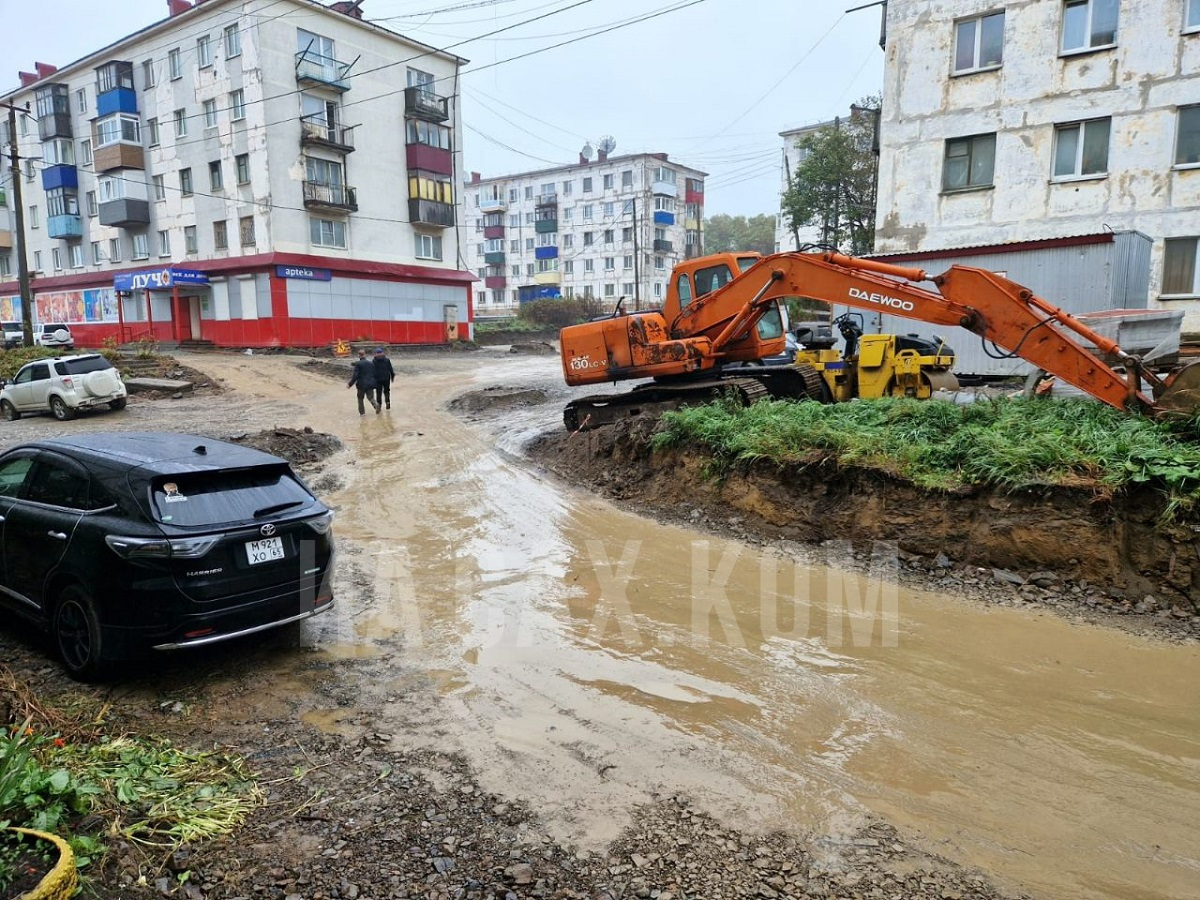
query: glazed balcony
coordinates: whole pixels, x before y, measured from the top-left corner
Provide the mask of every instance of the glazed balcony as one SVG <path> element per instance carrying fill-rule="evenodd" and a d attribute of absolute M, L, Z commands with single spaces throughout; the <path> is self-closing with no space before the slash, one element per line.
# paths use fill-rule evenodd
<path fill-rule="evenodd" d="M 548 270 L 550 271 L 539 272 L 534 275 L 534 282 L 539 285 L 560 285 L 562 281 L 560 270 Z"/>
<path fill-rule="evenodd" d="M 337 213 L 356 212 L 358 208 L 355 189 L 344 185 L 309 181 L 304 181 L 304 206 L 308 208 Z"/>
<path fill-rule="evenodd" d="M 448 176 L 453 176 L 453 158 L 450 150 L 419 143 L 411 143 L 406 146 L 406 159 L 407 167 L 410 172 L 418 170 Z"/>
<path fill-rule="evenodd" d="M 95 149 L 93 156 L 93 163 L 94 171 L 98 174 L 117 169 L 131 169 L 144 170 L 145 166 L 143 148 L 139 145 L 123 143 L 117 143 Z"/>
<path fill-rule="evenodd" d="M 503 266 L 506 262 L 506 254 L 502 251 L 495 251 L 493 252 L 488 252 L 484 254 L 484 262 L 490 266 Z"/>
<path fill-rule="evenodd" d="M 673 243 L 668 240 L 654 240 L 653 247 L 654 252 L 659 252 L 668 253 L 673 252 Z"/>
<path fill-rule="evenodd" d="M 13 248 L 13 231 L 0 229 L 0 250 L 7 250 Z"/>
<path fill-rule="evenodd" d="M 438 123 L 444 122 L 449 119 L 447 99 L 418 86 L 405 88 L 404 94 L 405 100 L 405 116 Z"/>
<path fill-rule="evenodd" d="M 82 237 L 82 223 L 80 215 L 55 215 L 47 218 L 47 235 L 53 239 L 76 239 Z"/>
<path fill-rule="evenodd" d="M 673 182 L 661 181 L 655 181 L 652 185 L 652 194 L 658 196 L 677 197 L 678 191 L 677 185 Z"/>
<path fill-rule="evenodd" d="M 557 208 L 558 198 L 556 193 L 541 194 L 536 198 L 535 205 L 537 208 L 552 207 Z"/>
<path fill-rule="evenodd" d="M 507 209 L 507 201 L 502 197 L 484 197 L 480 199 L 480 209 L 485 212 L 492 212 L 503 211 Z"/>
<path fill-rule="evenodd" d="M 555 217 L 554 219 L 539 219 L 535 221 L 535 233 L 543 234 L 546 233 L 553 233 L 558 231 L 558 221 Z"/>
<path fill-rule="evenodd" d="M 676 221 L 675 213 L 661 210 L 656 210 L 653 214 L 653 221 L 655 225 L 664 226 L 673 226 Z"/>
<path fill-rule="evenodd" d="M 295 67 L 297 82 L 302 85 L 324 87 L 343 92 L 349 90 L 350 84 L 346 76 L 350 65 L 330 57 L 324 56 L 311 50 L 297 52 Z"/>
<path fill-rule="evenodd" d="M 535 247 L 535 260 L 546 260 L 557 259 L 559 255 L 559 250 L 557 246 Z"/>
<path fill-rule="evenodd" d="M 506 276 L 500 275 L 485 276 L 485 287 L 490 290 L 501 290 L 507 288 L 507 280 Z"/>
<path fill-rule="evenodd" d="M 483 236 L 485 240 L 502 239 L 505 237 L 505 225 L 485 225 L 483 231 Z"/>
<path fill-rule="evenodd" d="M 346 154 L 354 151 L 353 126 L 347 127 L 329 124 L 326 116 L 320 113 L 301 117 L 301 146 L 315 146 L 322 147 Z"/>
<path fill-rule="evenodd" d="M 410 223 L 444 227 L 451 227 L 455 224 L 454 209 L 453 205 L 430 200 L 415 198 L 409 198 L 409 217 Z"/>
<path fill-rule="evenodd" d="M 150 210 L 148 201 L 134 198 L 123 198 L 100 203 L 98 207 L 99 225 L 119 227 L 144 226 L 150 222 Z"/>
<path fill-rule="evenodd" d="M 691 204 L 702 205 L 704 202 L 704 191 L 692 188 L 688 188 L 685 192 L 685 196 L 684 203 Z"/>

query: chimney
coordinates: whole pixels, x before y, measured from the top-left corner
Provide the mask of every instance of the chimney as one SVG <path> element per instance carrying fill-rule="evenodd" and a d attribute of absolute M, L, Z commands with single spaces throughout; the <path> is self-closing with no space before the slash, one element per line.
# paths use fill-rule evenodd
<path fill-rule="evenodd" d="M 39 80 L 40 76 L 35 73 L 20 71 L 19 76 L 22 87 L 27 87 L 35 83 Z"/>
<path fill-rule="evenodd" d="M 39 62 L 35 62 L 35 67 L 37 72 L 37 76 L 39 79 L 48 77 L 57 71 L 57 67 L 55 66 Z"/>
<path fill-rule="evenodd" d="M 341 13 L 357 20 L 362 20 L 363 14 L 361 7 L 364 0 L 341 0 L 330 5 L 329 9 L 335 12 Z"/>
<path fill-rule="evenodd" d="M 471 183 L 477 183 L 481 182 L 481 173 L 477 172 L 471 172 Z"/>
<path fill-rule="evenodd" d="M 601 149 L 598 152 L 598 162 L 606 162 L 608 158 L 608 151 Z"/>
<path fill-rule="evenodd" d="M 589 165 L 590 161 L 587 156 L 586 156 L 581 152 L 579 155 L 579 165 Z"/>
<path fill-rule="evenodd" d="M 167 0 L 169 13 L 169 17 L 174 17 L 192 8 L 189 0 Z"/>

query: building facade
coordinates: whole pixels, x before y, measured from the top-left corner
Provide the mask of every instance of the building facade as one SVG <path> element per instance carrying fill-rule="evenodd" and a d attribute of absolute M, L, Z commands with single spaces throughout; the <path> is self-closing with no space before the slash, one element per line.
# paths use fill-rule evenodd
<path fill-rule="evenodd" d="M 791 181 L 800 165 L 808 157 L 808 151 L 799 145 L 806 136 L 835 123 L 831 120 L 784 131 L 779 134 L 783 141 L 783 150 L 781 166 L 780 210 L 777 214 L 775 248 L 776 252 L 795 252 L 803 245 L 820 243 L 825 235 L 825 229 L 820 225 L 809 225 L 793 229 L 789 226 L 786 215 L 783 211 L 782 199 L 789 189 Z"/>
<path fill-rule="evenodd" d="M 226 346 L 316 345 L 363 338 L 391 342 L 435 342 L 470 329 L 472 276 L 460 270 L 455 155 L 460 123 L 453 93 L 462 60 L 361 20 L 361 2 L 325 4 L 302 0 L 168 0 L 169 17 L 61 69 L 39 63 L 4 100 L 30 110 L 17 121 L 28 259 L 36 320 L 70 323 L 78 343 L 95 346 L 105 339 L 203 340 Z M 0 214 L 0 315 L 10 321 L 21 317 L 10 184 Z"/>
<path fill-rule="evenodd" d="M 886 53 L 876 250 L 887 254 L 1085 235 L 1104 230 L 1138 230 L 1153 239 L 1148 304 L 1186 310 L 1185 328 L 1200 328 L 1200 266 L 1197 259 L 1200 230 L 1200 0 L 1027 0 L 999 4 L 985 0 L 892 0 L 887 4 Z"/>
<path fill-rule="evenodd" d="M 473 172 L 464 193 L 467 227 L 464 244 L 467 267 L 483 282 L 476 306 L 479 315 L 507 315 L 517 310 L 522 301 L 544 297 L 592 297 L 611 307 L 623 296 L 629 309 L 660 305 L 675 262 L 701 254 L 705 173 L 670 161 L 667 154 L 657 153 L 610 157 L 602 151 L 594 162 L 581 155 L 578 164 L 486 179 Z"/>

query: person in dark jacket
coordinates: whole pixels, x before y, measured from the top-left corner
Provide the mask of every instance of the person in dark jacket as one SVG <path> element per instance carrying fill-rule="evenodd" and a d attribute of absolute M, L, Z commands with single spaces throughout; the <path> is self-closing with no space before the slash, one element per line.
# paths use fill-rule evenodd
<path fill-rule="evenodd" d="M 376 387 L 375 366 L 373 360 L 367 358 L 365 350 L 360 350 L 358 360 L 354 363 L 351 376 L 347 387 L 357 387 L 358 408 L 361 416 L 365 414 L 364 396 L 374 408 L 377 415 L 381 412 L 381 405 L 373 398 Z"/>
<path fill-rule="evenodd" d="M 386 408 L 391 409 L 390 394 L 390 387 L 395 378 L 395 370 L 383 347 L 377 347 L 374 352 L 373 361 L 376 381 L 375 398 L 377 407 L 381 402 L 386 404 Z"/>

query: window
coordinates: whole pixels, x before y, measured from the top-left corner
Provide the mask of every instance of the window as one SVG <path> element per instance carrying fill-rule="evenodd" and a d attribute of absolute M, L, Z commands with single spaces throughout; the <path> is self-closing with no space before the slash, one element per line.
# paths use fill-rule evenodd
<path fill-rule="evenodd" d="M 1185 30 L 1195 30 L 1200 29 L 1200 0 L 1189 0 L 1186 11 L 1185 20 Z"/>
<path fill-rule="evenodd" d="M 610 190 L 614 189 L 614 182 L 615 176 L 612 174 L 607 174 L 603 176 L 603 190 Z"/>
<path fill-rule="evenodd" d="M 140 144 L 140 121 L 138 117 L 132 115 L 118 114 L 95 121 L 95 148 L 104 147 L 119 143 Z"/>
<path fill-rule="evenodd" d="M 68 139 L 53 139 L 42 143 L 42 157 L 46 166 L 65 165 L 74 165 L 74 144 Z"/>
<path fill-rule="evenodd" d="M 410 67 L 407 70 L 407 86 L 421 88 L 421 92 L 428 95 L 433 95 L 434 76 L 430 73 Z"/>
<path fill-rule="evenodd" d="M 412 144 L 418 144 L 435 147 L 445 150 L 451 150 L 451 130 L 444 126 L 410 118 L 406 123 L 407 143 Z"/>
<path fill-rule="evenodd" d="M 657 270 L 662 270 L 666 268 L 665 263 L 665 258 L 662 256 L 655 256 L 654 261 L 654 268 Z"/>
<path fill-rule="evenodd" d="M 592 192 L 592 183 L 593 179 L 590 177 L 584 177 L 583 180 L 583 185 L 582 189 L 584 193 L 588 193 Z"/>
<path fill-rule="evenodd" d="M 1119 0 L 1067 0 L 1064 9 L 1062 36 L 1062 51 L 1066 53 L 1075 52 L 1110 46 L 1116 44 Z"/>
<path fill-rule="evenodd" d="M 58 247 L 52 248 L 52 264 L 54 271 L 59 271 L 63 270 L 61 251 Z"/>
<path fill-rule="evenodd" d="M 92 165 L 93 161 L 92 143 L 90 139 L 81 140 L 80 150 L 81 164 L 85 166 Z"/>
<path fill-rule="evenodd" d="M 572 180 L 567 180 L 562 182 L 562 192 L 563 196 L 569 196 L 572 194 L 573 184 Z"/>
<path fill-rule="evenodd" d="M 615 271 L 615 257 L 604 257 L 604 267 L 605 271 Z"/>
<path fill-rule="evenodd" d="M 119 176 L 105 176 L 98 178 L 97 187 L 100 203 L 105 203 L 116 200 L 124 199 L 128 195 L 126 182 L 124 178 Z"/>
<path fill-rule="evenodd" d="M 31 228 L 38 228 L 40 225 L 40 220 L 39 209 L 37 205 L 31 205 L 29 208 L 29 222 Z"/>
<path fill-rule="evenodd" d="M 594 259 L 585 259 L 584 262 L 584 269 L 585 273 L 590 273 L 594 272 Z"/>
<path fill-rule="evenodd" d="M 310 238 L 313 245 L 340 248 L 346 248 L 346 224 L 340 221 L 321 219 L 310 219 Z"/>
<path fill-rule="evenodd" d="M 573 247 L 574 239 L 574 235 L 570 234 L 564 234 L 562 237 L 562 247 L 565 248 Z"/>
<path fill-rule="evenodd" d="M 239 25 L 235 24 L 228 26 L 224 30 L 224 40 L 225 56 L 227 59 L 236 57 L 241 54 L 241 46 Z"/>
<path fill-rule="evenodd" d="M 417 232 L 415 236 L 415 255 L 417 259 L 436 260 L 442 260 L 442 237 L 438 235 L 426 234 Z"/>
<path fill-rule="evenodd" d="M 120 238 L 113 238 L 109 240 L 109 252 L 108 254 L 110 262 L 120 262 L 122 259 L 122 251 Z"/>
<path fill-rule="evenodd" d="M 69 248 L 71 259 L 71 268 L 82 268 L 84 265 L 84 260 L 82 246 L 80 242 L 71 243 Z"/>
<path fill-rule="evenodd" d="M 659 211 L 674 212 L 676 208 L 676 202 L 674 198 L 668 197 L 654 197 L 654 210 Z"/>
<path fill-rule="evenodd" d="M 526 267 L 526 276 L 531 277 L 535 275 L 535 263 L 528 263 Z"/>
<path fill-rule="evenodd" d="M 564 260 L 562 267 L 563 272 L 568 275 L 573 274 L 573 260 Z"/>
<path fill-rule="evenodd" d="M 42 251 L 38 250 L 35 250 L 33 256 L 33 272 L 39 272 L 43 271 L 42 262 Z"/>
<path fill-rule="evenodd" d="M 608 283 L 604 285 L 604 297 L 611 297 L 615 296 L 616 292 L 616 288 L 615 284 Z"/>
<path fill-rule="evenodd" d="M 654 297 L 661 297 L 663 293 L 663 282 L 654 282 Z"/>
<path fill-rule="evenodd" d="M 995 156 L 995 134 L 986 134 L 946 140 L 943 179 L 943 191 L 951 191 L 987 187 L 992 186 Z"/>
<path fill-rule="evenodd" d="M 165 200 L 166 196 L 165 183 L 163 175 L 153 175 L 152 182 L 154 197 L 155 201 L 160 201 Z"/>
<path fill-rule="evenodd" d="M 1200 105 L 1179 108 L 1178 129 L 1175 156 L 1175 165 L 1182 166 L 1200 163 Z M 1200 5 L 1199 1 L 1194 5 Z"/>
<path fill-rule="evenodd" d="M 228 243 L 227 222 L 224 220 L 217 220 L 212 223 L 213 227 L 214 250 L 224 250 L 228 249 Z"/>
<path fill-rule="evenodd" d="M 624 227 L 622 230 L 622 243 L 629 243 L 633 241 L 634 233 L 633 227 Z"/>
<path fill-rule="evenodd" d="M 605 218 L 611 219 L 615 214 L 615 204 L 611 202 L 606 202 L 603 206 L 603 214 Z"/>
<path fill-rule="evenodd" d="M 512 277 L 516 278 L 520 276 L 520 268 L 519 264 L 515 264 L 511 266 L 511 273 Z"/>
<path fill-rule="evenodd" d="M 676 184 L 677 174 L 674 169 L 659 166 L 654 171 L 654 181 L 669 184 Z"/>
<path fill-rule="evenodd" d="M 190 168 L 180 169 L 179 176 L 180 191 L 182 196 L 191 196 L 193 192 L 192 173 Z"/>
<path fill-rule="evenodd" d="M 185 109 L 176 109 L 173 114 L 175 133 L 176 137 L 183 137 L 187 135 L 187 121 Z"/>
<path fill-rule="evenodd" d="M 612 244 L 614 240 L 614 231 L 611 229 L 606 229 L 603 233 L 603 242 L 606 244 Z"/>
<path fill-rule="evenodd" d="M 634 259 L 633 255 L 625 255 L 623 258 L 623 269 L 629 270 L 633 268 Z"/>
<path fill-rule="evenodd" d="M 1055 178 L 1087 177 L 1106 173 L 1111 121 L 1106 118 L 1078 123 L 1056 126 L 1053 174 Z"/>
<path fill-rule="evenodd" d="M 132 234 L 132 259 L 145 259 L 149 257 L 148 240 L 146 232 Z"/>
<path fill-rule="evenodd" d="M 622 173 L 622 188 L 629 188 L 633 187 L 634 181 L 634 175 L 633 170 L 624 170 Z"/>
<path fill-rule="evenodd" d="M 1200 239 L 1193 237 L 1165 239 L 1164 264 L 1162 294 L 1174 296 L 1200 296 L 1200 267 L 1197 256 L 1200 245 Z"/>
<path fill-rule="evenodd" d="M 211 40 L 207 34 L 197 38 L 196 45 L 198 65 L 202 68 L 211 66 L 213 62 Z"/>
<path fill-rule="evenodd" d="M 255 221 L 253 216 L 244 216 L 239 219 L 239 228 L 240 242 L 243 247 L 248 246 L 253 246 L 255 243 Z"/>
<path fill-rule="evenodd" d="M 217 105 L 214 99 L 204 100 L 202 105 L 205 128 L 216 128 L 218 123 L 217 116 Z"/>
<path fill-rule="evenodd" d="M 77 111 L 82 114 L 86 114 L 88 110 L 87 95 L 86 88 L 81 88 L 76 91 Z"/>
<path fill-rule="evenodd" d="M 185 254 L 195 254 L 197 251 L 197 231 L 194 225 L 184 226 Z"/>
<path fill-rule="evenodd" d="M 509 202 L 514 203 L 518 201 L 519 197 L 519 191 L 515 188 L 511 188 L 509 191 Z"/>
<path fill-rule="evenodd" d="M 241 88 L 233 91 L 229 95 L 229 106 L 231 113 L 231 119 L 234 121 L 240 121 L 245 119 L 245 105 L 244 92 Z"/>
<path fill-rule="evenodd" d="M 209 162 L 210 187 L 212 191 L 217 191 L 222 190 L 223 186 L 222 164 L 219 160 Z"/>
<path fill-rule="evenodd" d="M 248 154 L 240 154 L 235 157 L 235 164 L 237 184 L 247 184 L 250 182 L 249 159 Z"/>
<path fill-rule="evenodd" d="M 90 243 L 91 251 L 92 264 L 99 265 L 102 261 L 102 257 L 101 244 L 97 240 Z"/>
<path fill-rule="evenodd" d="M 516 253 L 520 253 L 520 241 L 515 239 L 509 241 L 509 252 Z"/>
<path fill-rule="evenodd" d="M 169 51 L 168 56 L 168 63 L 170 76 L 171 80 L 176 80 L 182 77 L 182 73 L 181 54 L 179 49 L 176 48 Z"/>
<path fill-rule="evenodd" d="M 525 250 L 535 250 L 535 242 L 534 238 L 526 238 L 525 245 Z"/>
<path fill-rule="evenodd" d="M 562 207 L 560 210 L 560 218 L 563 223 L 571 223 L 573 220 L 573 213 L 574 207 Z"/>
<path fill-rule="evenodd" d="M 524 221 L 526 225 L 533 225 L 535 221 L 535 216 L 533 212 L 526 212 Z"/>
<path fill-rule="evenodd" d="M 585 204 L 582 208 L 582 214 L 583 222 L 587 223 L 592 221 L 593 217 L 593 204 Z"/>
<path fill-rule="evenodd" d="M 159 257 L 169 257 L 171 252 L 170 247 L 170 234 L 168 230 L 160 230 L 158 233 Z"/>
<path fill-rule="evenodd" d="M 1002 64 L 1004 20 L 1004 11 L 962 20 L 956 22 L 954 72 L 958 74 L 997 68 Z"/>
<path fill-rule="evenodd" d="M 152 118 L 147 120 L 146 126 L 148 134 L 148 142 L 150 147 L 158 146 L 160 143 L 160 137 L 159 122 L 157 118 Z"/>
<path fill-rule="evenodd" d="M 593 245 L 594 241 L 594 232 L 589 231 L 583 233 L 583 244 L 585 247 L 589 247 Z"/>
<path fill-rule="evenodd" d="M 141 66 L 143 78 L 143 88 L 148 89 L 156 85 L 154 62 L 151 58 L 142 62 Z"/>
<path fill-rule="evenodd" d="M 79 212 L 77 198 L 74 192 L 65 188 L 57 188 L 46 191 L 47 209 L 48 217 L 52 217 L 66 215 L 77 216 Z"/>

